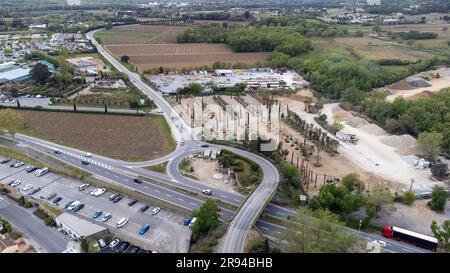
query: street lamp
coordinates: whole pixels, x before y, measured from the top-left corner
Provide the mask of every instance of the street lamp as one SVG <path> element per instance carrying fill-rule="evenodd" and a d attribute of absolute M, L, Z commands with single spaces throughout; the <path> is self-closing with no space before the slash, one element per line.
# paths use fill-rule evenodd
<path fill-rule="evenodd" d="M 360 218 L 359 223 L 359 232 L 361 230 L 362 220 Z"/>

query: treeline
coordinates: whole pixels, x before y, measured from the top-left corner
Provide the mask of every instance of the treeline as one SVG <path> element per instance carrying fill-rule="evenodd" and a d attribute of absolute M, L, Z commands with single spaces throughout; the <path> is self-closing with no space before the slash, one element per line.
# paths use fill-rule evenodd
<path fill-rule="evenodd" d="M 313 48 L 310 40 L 304 37 L 292 29 L 271 27 L 247 28 L 236 27 L 232 28 L 224 27 L 218 24 L 205 24 L 190 28 L 177 36 L 177 43 L 227 43 L 234 52 L 245 52 L 278 51 L 291 56 L 295 56 L 307 52 Z"/>
<path fill-rule="evenodd" d="M 390 35 L 392 39 L 393 38 L 395 39 L 410 40 L 418 40 L 431 39 L 435 39 L 440 35 L 436 34 L 438 33 L 428 32 L 410 31 L 408 32 L 395 32 Z"/>
<path fill-rule="evenodd" d="M 213 20 L 234 21 L 243 21 L 248 20 L 252 18 L 251 13 L 247 11 L 241 13 L 222 11 L 220 12 L 202 12 L 187 14 L 183 15 L 183 19 L 198 20 Z"/>
<path fill-rule="evenodd" d="M 392 103 L 385 100 L 386 94 L 375 93 L 362 102 L 359 110 L 369 117 L 375 120 L 384 127 L 391 133 L 396 134 L 409 134 L 416 136 L 423 132 L 436 132 L 443 135 L 443 139 L 442 148 L 444 152 L 450 153 L 450 89 L 444 89 L 432 97 L 413 101 L 407 101 L 401 97 L 397 97 Z"/>

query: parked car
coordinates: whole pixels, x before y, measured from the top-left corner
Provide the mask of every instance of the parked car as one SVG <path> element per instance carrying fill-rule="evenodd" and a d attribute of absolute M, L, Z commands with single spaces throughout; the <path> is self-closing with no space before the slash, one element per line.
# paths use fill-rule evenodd
<path fill-rule="evenodd" d="M 114 203 L 118 203 L 119 201 L 123 199 L 123 196 L 121 195 L 119 195 L 115 197 L 112 202 Z"/>
<path fill-rule="evenodd" d="M 71 203 L 67 208 L 68 210 L 72 210 L 76 207 L 81 204 L 81 202 L 77 200 L 72 202 Z"/>
<path fill-rule="evenodd" d="M 0 164 L 5 164 L 11 161 L 11 159 L 7 158 L 3 159 L 0 161 Z"/>
<path fill-rule="evenodd" d="M 202 191 L 203 194 L 208 195 L 212 195 L 212 191 L 210 189 L 206 189 Z"/>
<path fill-rule="evenodd" d="M 118 252 L 123 253 L 130 245 L 131 244 L 127 242 L 123 242 L 120 246 L 118 250 Z"/>
<path fill-rule="evenodd" d="M 25 170 L 28 174 L 29 173 L 36 171 L 34 170 L 37 170 L 37 167 L 30 165 L 26 167 Z"/>
<path fill-rule="evenodd" d="M 31 184 L 27 184 L 26 186 L 22 188 L 23 191 L 27 191 L 33 188 L 33 185 Z"/>
<path fill-rule="evenodd" d="M 42 189 L 39 187 L 35 188 L 33 188 L 29 193 L 29 195 L 32 195 L 40 191 Z"/>
<path fill-rule="evenodd" d="M 106 247 L 107 246 L 106 242 L 102 239 L 100 239 L 97 241 L 100 248 L 102 249 Z"/>
<path fill-rule="evenodd" d="M 39 177 L 40 177 L 46 174 L 47 172 L 48 174 L 49 169 L 47 168 L 44 168 L 36 170 L 34 174 Z"/>
<path fill-rule="evenodd" d="M 73 211 L 73 212 L 77 212 L 84 208 L 86 206 L 84 204 L 80 204 L 74 208 Z"/>
<path fill-rule="evenodd" d="M 10 186 L 14 187 L 19 185 L 20 183 L 21 185 L 21 181 L 19 180 L 12 180 L 7 184 Z"/>
<path fill-rule="evenodd" d="M 97 189 L 93 195 L 96 197 L 98 197 L 105 193 L 106 191 L 106 189 L 102 188 L 98 188 L 100 189 Z"/>
<path fill-rule="evenodd" d="M 129 220 L 127 219 L 129 218 L 124 218 L 126 217 L 122 218 L 116 223 L 116 227 L 119 228 L 120 228 L 127 224 Z"/>
<path fill-rule="evenodd" d="M 103 212 L 101 210 L 97 210 L 92 216 L 93 219 L 95 219 L 102 215 Z"/>
<path fill-rule="evenodd" d="M 16 162 L 13 166 L 14 168 L 18 168 L 24 165 L 24 162 L 18 161 L 20 162 Z"/>
<path fill-rule="evenodd" d="M 191 218 L 187 216 L 185 218 L 184 216 L 183 225 L 188 226 L 190 224 L 191 220 Z"/>
<path fill-rule="evenodd" d="M 110 218 L 111 220 L 112 215 L 110 213 L 106 213 L 102 218 L 101 221 L 103 222 L 107 222 Z"/>
<path fill-rule="evenodd" d="M 75 201 L 70 201 L 66 203 L 64 207 L 66 209 L 70 208 L 68 207 Z"/>
<path fill-rule="evenodd" d="M 120 242 L 120 240 L 116 238 L 113 240 L 112 240 L 108 246 L 111 248 L 113 248 L 119 244 Z"/>
<path fill-rule="evenodd" d="M 144 206 L 140 208 L 140 212 L 144 212 L 148 210 L 150 206 L 146 205 L 144 205 Z"/>
<path fill-rule="evenodd" d="M 156 215 L 158 212 L 159 214 L 160 208 L 158 207 L 154 208 L 152 211 L 152 215 Z"/>
<path fill-rule="evenodd" d="M 134 199 L 132 200 L 129 202 L 128 201 L 128 206 L 132 206 L 137 203 L 138 200 Z"/>
<path fill-rule="evenodd" d="M 54 204 L 58 204 L 62 199 L 62 197 L 60 196 L 58 197 L 56 197 L 53 201 Z"/>
<path fill-rule="evenodd" d="M 135 177 L 134 182 L 140 184 L 144 182 L 140 179 L 136 178 Z"/>
<path fill-rule="evenodd" d="M 79 191 L 82 191 L 90 186 L 90 184 L 84 183 L 86 184 L 81 184 L 78 188 Z"/>
<path fill-rule="evenodd" d="M 111 196 L 110 194 L 109 200 L 111 201 L 116 197 L 119 195 L 115 193 L 114 192 Z"/>
<path fill-rule="evenodd" d="M 128 248 L 124 253 L 140 253 L 138 252 L 142 249 L 136 246 L 133 245 L 129 247 Z"/>
<path fill-rule="evenodd" d="M 139 235 L 141 235 L 141 236 L 145 234 L 150 228 L 150 225 L 148 224 L 144 224 L 139 231 Z"/>
<path fill-rule="evenodd" d="M 192 227 L 197 220 L 197 217 L 194 217 L 190 222 L 188 226 L 191 227 Z"/>

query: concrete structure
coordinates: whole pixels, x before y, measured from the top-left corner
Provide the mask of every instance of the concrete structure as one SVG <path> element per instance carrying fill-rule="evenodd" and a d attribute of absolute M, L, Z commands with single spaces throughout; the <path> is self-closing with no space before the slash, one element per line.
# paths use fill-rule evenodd
<path fill-rule="evenodd" d="M 81 58 L 76 58 L 66 59 L 69 64 L 75 71 L 89 75 L 96 75 L 98 72 L 98 64 L 94 58 L 92 57 L 85 57 Z"/>
<path fill-rule="evenodd" d="M 31 68 L 25 67 L 17 67 L 14 62 L 5 62 L 7 63 L 0 64 L 0 84 L 10 82 L 19 82 L 28 79 L 30 76 Z"/>
<path fill-rule="evenodd" d="M 79 241 L 83 237 L 87 238 L 107 231 L 107 229 L 101 226 L 97 225 L 85 220 L 68 213 L 64 213 L 59 215 L 55 220 L 58 227 L 59 227 L 75 240 Z"/>

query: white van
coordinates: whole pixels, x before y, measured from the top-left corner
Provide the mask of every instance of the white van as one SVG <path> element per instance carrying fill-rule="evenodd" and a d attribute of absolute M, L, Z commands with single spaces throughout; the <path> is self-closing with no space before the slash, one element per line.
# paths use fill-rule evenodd
<path fill-rule="evenodd" d="M 189 224 L 189 228 L 190 226 L 191 228 L 196 221 L 197 219 L 198 218 L 194 217 Z"/>
<path fill-rule="evenodd" d="M 47 168 L 42 168 L 44 169 L 39 169 L 35 171 L 35 175 L 39 177 L 45 175 L 47 172 L 48 174 L 49 169 Z"/>
<path fill-rule="evenodd" d="M 77 200 L 77 201 L 72 202 L 67 209 L 70 210 L 72 210 L 76 207 L 81 204 L 81 202 Z"/>
<path fill-rule="evenodd" d="M 123 227 L 124 225 L 128 223 L 128 218 L 124 218 L 120 219 L 116 224 L 116 227 L 119 228 Z"/>

